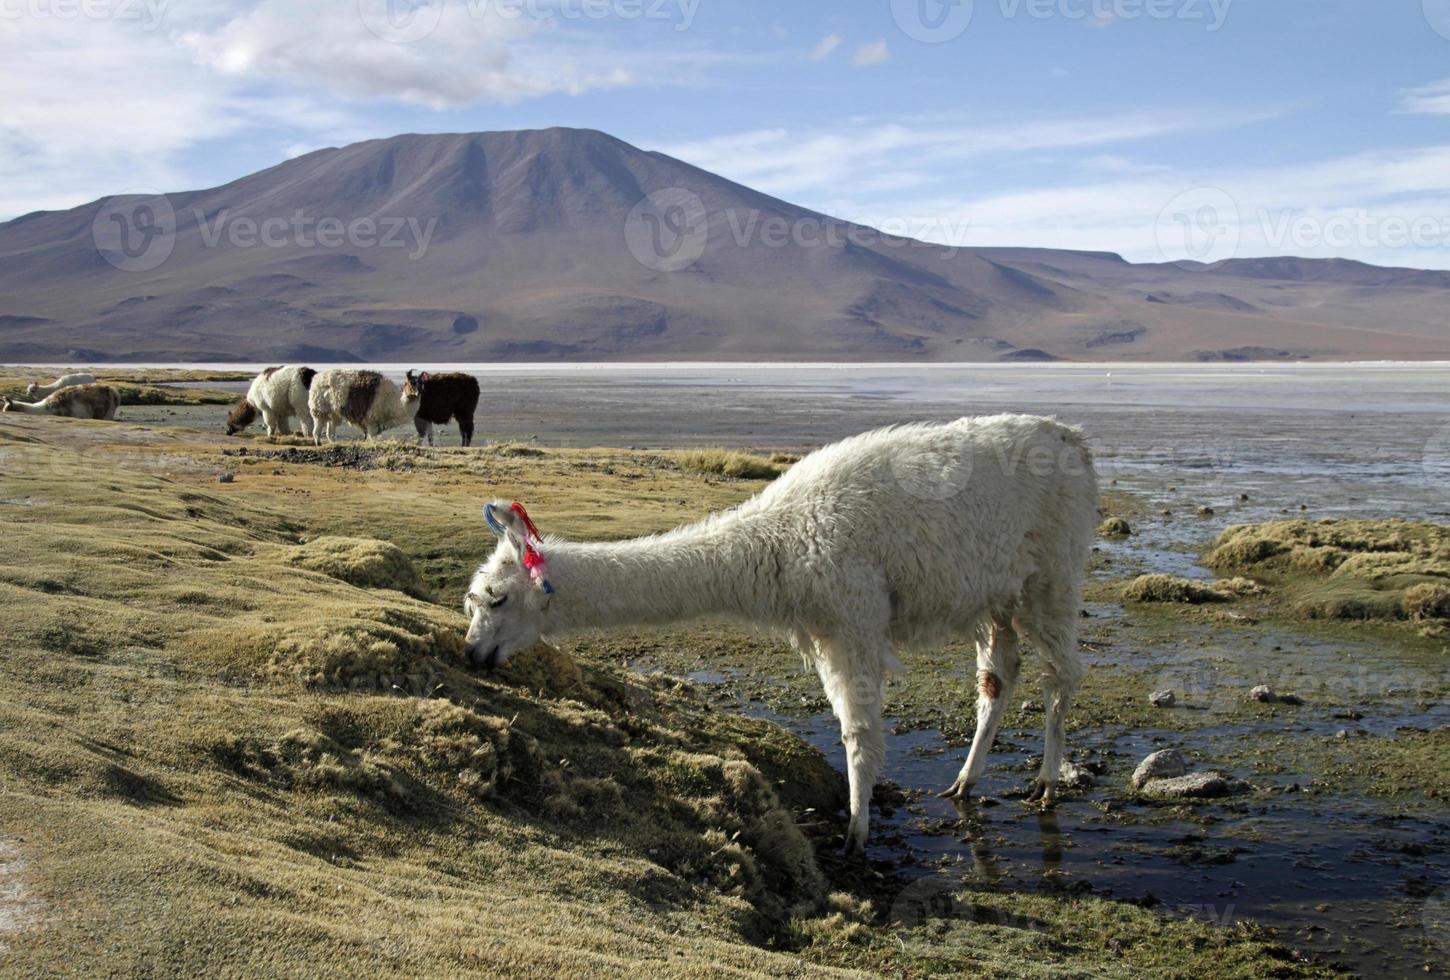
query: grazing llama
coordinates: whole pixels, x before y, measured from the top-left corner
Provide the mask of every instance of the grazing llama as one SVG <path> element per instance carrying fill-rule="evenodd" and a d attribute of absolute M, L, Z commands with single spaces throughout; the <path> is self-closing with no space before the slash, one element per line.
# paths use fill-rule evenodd
<path fill-rule="evenodd" d="M 521 506 L 496 502 L 485 507 L 485 518 L 503 540 L 473 577 L 466 599 L 468 658 L 473 665 L 490 670 L 546 634 L 585 628 L 656 624 L 721 613 L 783 632 L 818 673 L 841 727 L 848 765 L 851 808 L 846 850 L 859 852 L 867 841 L 870 796 L 885 755 L 882 704 L 886 674 L 901 669 L 895 651 L 965 634 L 976 637 L 978 723 L 967 761 L 945 796 L 964 799 L 985 770 L 987 755 L 1019 675 L 1019 636 L 1042 656 L 1046 730 L 1043 765 L 1029 798 L 1053 802 L 1062 759 L 1066 712 L 1084 671 L 1076 646 L 1081 589 L 1096 522 L 1097 488 L 1090 452 L 1079 432 L 1046 418 L 1006 415 L 886 428 L 844 440 L 808 456 L 760 494 L 737 507 L 667 533 L 612 543 L 578 543 L 540 537 Z"/>
<path fill-rule="evenodd" d="M 418 407 L 414 422 L 420 444 L 424 441 L 430 446 L 434 445 L 434 425 L 446 425 L 452 419 L 457 419 L 463 447 L 471 446 L 474 428 L 474 415 L 480 395 L 478 380 L 470 375 L 458 372 L 438 374 L 423 372 L 417 375 L 412 371 L 408 371 L 403 389 L 404 396 L 417 397 Z"/>
<path fill-rule="evenodd" d="M 269 436 L 290 435 L 293 417 L 299 418 L 303 435 L 309 438 L 313 437 L 313 417 L 309 405 L 310 388 L 317 371 L 305 366 L 290 365 L 265 368 L 251 383 L 248 393 L 233 406 L 227 418 L 227 435 L 234 435 L 250 426 L 260 414 Z"/>
<path fill-rule="evenodd" d="M 113 387 L 97 384 L 86 384 L 63 388 L 35 403 L 28 403 L 5 397 L 0 411 L 99 420 L 113 420 L 120 404 L 120 395 Z"/>
<path fill-rule="evenodd" d="M 29 384 L 26 389 L 26 397 L 33 399 L 42 399 L 63 389 L 69 387 L 96 383 L 96 379 L 93 374 L 85 372 L 77 372 L 60 376 L 56 381 L 46 385 L 35 383 Z"/>
<path fill-rule="evenodd" d="M 309 406 L 313 419 L 315 444 L 321 445 L 323 441 L 335 441 L 335 428 L 339 422 L 346 421 L 363 432 L 365 437 L 370 440 L 381 433 L 413 419 L 417 409 L 417 397 L 407 398 L 397 385 L 377 372 L 368 370 L 332 369 L 320 373 L 313 379 L 309 395 Z"/>

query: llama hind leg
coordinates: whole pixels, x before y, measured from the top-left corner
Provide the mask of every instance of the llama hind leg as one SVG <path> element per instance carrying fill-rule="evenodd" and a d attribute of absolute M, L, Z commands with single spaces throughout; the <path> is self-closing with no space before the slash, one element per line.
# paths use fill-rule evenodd
<path fill-rule="evenodd" d="M 1056 588 L 1049 593 L 1029 591 L 1024 627 L 1029 639 L 1045 661 L 1042 682 L 1045 712 L 1045 737 L 1042 767 L 1027 800 L 1041 800 L 1045 805 L 1055 801 L 1065 744 L 1066 718 L 1074 695 L 1085 672 L 1078 650 L 1077 624 L 1080 601 L 1077 588 Z"/>
<path fill-rule="evenodd" d="M 886 759 L 882 708 L 885 660 L 878 661 L 871 654 L 835 640 L 823 641 L 816 640 L 816 667 L 841 728 L 841 739 L 845 748 L 850 800 L 850 816 L 844 848 L 848 855 L 863 853 L 869 834 L 869 807 L 875 782 Z"/>
<path fill-rule="evenodd" d="M 1020 673 L 1020 656 L 1017 633 L 1009 617 L 994 616 L 986 637 L 979 637 L 977 644 L 978 685 L 979 689 L 977 726 L 967 760 L 953 785 L 939 795 L 944 798 L 966 799 L 985 771 L 988 757 L 1003 716 L 1011 698 Z"/>

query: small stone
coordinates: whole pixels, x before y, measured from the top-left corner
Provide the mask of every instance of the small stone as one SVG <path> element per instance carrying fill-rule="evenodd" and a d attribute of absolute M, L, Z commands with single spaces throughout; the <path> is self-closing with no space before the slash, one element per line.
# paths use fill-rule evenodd
<path fill-rule="evenodd" d="M 1240 493 L 1237 498 L 1238 502 L 1243 503 L 1248 502 L 1250 498 L 1246 493 Z"/>
<path fill-rule="evenodd" d="M 1020 709 L 1023 713 L 1040 712 L 1044 710 L 1043 702 L 1030 699 L 1022 702 Z"/>
<path fill-rule="evenodd" d="M 1200 771 L 1190 774 L 1149 780 L 1142 788 L 1144 792 L 1154 796 L 1184 798 L 1218 798 L 1232 795 L 1249 789 L 1247 784 L 1214 771 Z"/>
<path fill-rule="evenodd" d="M 1175 693 L 1171 690 L 1164 690 L 1151 693 L 1149 697 L 1150 703 L 1154 706 L 1160 708 L 1166 708 L 1174 706 L 1176 699 Z"/>
<path fill-rule="evenodd" d="M 1210 517 L 1215 516 L 1215 512 L 1211 507 L 1205 506 L 1201 506 L 1197 511 L 1197 515 L 1201 517 Z"/>
<path fill-rule="evenodd" d="M 1254 701 L 1262 703 L 1278 703 L 1278 696 L 1268 685 L 1258 685 L 1251 690 L 1250 697 Z"/>
<path fill-rule="evenodd" d="M 1060 766 L 1059 781 L 1064 787 L 1077 789 L 1090 787 L 1095 784 L 1095 778 L 1091 772 L 1069 760 L 1063 760 Z"/>
<path fill-rule="evenodd" d="M 1172 517 L 1172 511 L 1168 509 L 1160 510 L 1160 515 L 1164 517 Z"/>
<path fill-rule="evenodd" d="M 1165 749 L 1151 754 L 1142 760 L 1133 773 L 1132 784 L 1135 789 L 1141 789 L 1148 781 L 1183 776 L 1186 772 L 1186 760 L 1177 749 Z"/>
<path fill-rule="evenodd" d="M 224 472 L 218 475 L 217 479 L 219 483 L 228 484 L 233 483 L 235 479 L 235 474 L 231 472 Z"/>

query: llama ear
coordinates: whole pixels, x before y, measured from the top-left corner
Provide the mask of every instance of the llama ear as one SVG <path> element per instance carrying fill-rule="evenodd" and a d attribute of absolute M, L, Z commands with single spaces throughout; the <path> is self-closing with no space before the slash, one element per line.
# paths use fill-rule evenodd
<path fill-rule="evenodd" d="M 508 503 L 501 501 L 495 501 L 484 505 L 483 514 L 490 529 L 501 538 L 507 541 L 521 559 L 524 553 L 525 535 L 526 529 L 517 515 L 513 512 Z"/>

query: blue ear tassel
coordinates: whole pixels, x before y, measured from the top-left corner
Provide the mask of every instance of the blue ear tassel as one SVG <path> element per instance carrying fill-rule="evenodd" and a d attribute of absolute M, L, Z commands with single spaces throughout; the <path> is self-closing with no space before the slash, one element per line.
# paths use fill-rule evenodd
<path fill-rule="evenodd" d="M 504 528 L 493 515 L 493 508 L 492 504 L 485 504 L 483 508 L 483 513 L 487 523 L 491 530 L 496 534 L 502 536 L 506 533 Z"/>

